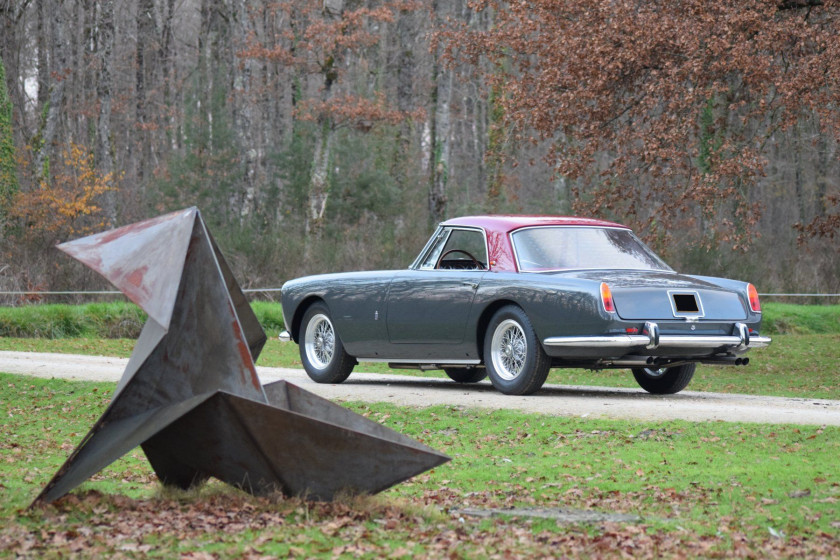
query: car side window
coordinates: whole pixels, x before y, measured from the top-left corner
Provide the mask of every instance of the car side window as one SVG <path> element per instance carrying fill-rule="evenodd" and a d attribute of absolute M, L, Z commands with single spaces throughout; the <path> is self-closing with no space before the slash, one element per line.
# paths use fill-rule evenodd
<path fill-rule="evenodd" d="M 421 269 L 449 269 L 472 270 L 486 270 L 487 254 L 483 231 L 468 229 L 445 228 L 438 234 L 437 238 L 420 266 Z"/>

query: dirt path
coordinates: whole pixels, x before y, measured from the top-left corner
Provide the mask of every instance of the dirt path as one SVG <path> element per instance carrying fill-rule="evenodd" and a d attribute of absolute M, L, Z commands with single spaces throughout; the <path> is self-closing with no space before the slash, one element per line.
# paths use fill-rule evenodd
<path fill-rule="evenodd" d="M 399 405 L 424 406 L 443 405 L 497 409 L 508 408 L 527 412 L 567 416 L 657 420 L 681 419 L 695 421 L 712 421 L 807 424 L 840 426 L 840 401 L 684 391 L 676 395 L 662 396 L 649 395 L 640 389 L 631 389 L 554 385 L 547 385 L 535 395 L 525 397 L 507 396 L 495 391 L 487 381 L 473 385 L 459 385 L 448 380 L 377 374 L 355 373 L 341 385 L 320 385 L 313 382 L 300 369 L 258 367 L 258 372 L 263 383 L 285 379 L 321 396 L 339 401 L 387 402 Z M 127 363 L 127 359 L 73 355 L 18 352 L 0 352 L 0 372 L 51 378 L 104 381 L 117 381 Z"/>

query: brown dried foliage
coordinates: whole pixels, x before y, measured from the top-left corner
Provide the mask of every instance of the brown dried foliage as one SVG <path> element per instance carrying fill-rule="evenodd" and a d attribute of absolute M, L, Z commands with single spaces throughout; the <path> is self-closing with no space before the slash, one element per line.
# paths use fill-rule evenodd
<path fill-rule="evenodd" d="M 648 525 L 604 523 L 595 526 L 535 527 L 531 520 L 518 518 L 488 522 L 460 515 L 456 508 L 463 506 L 463 497 L 445 486 L 406 502 L 361 498 L 329 503 L 304 502 L 298 499 L 265 499 L 230 493 L 194 498 L 138 500 L 91 491 L 70 495 L 40 511 L 29 513 L 39 521 L 31 526 L 18 522 L 0 529 L 0 552 L 20 558 L 38 558 L 43 556 L 131 558 L 149 554 L 178 555 L 182 558 L 275 558 L 280 550 L 287 557 L 380 557 L 403 558 L 420 555 L 431 558 L 545 558 L 569 557 L 602 558 L 830 558 L 838 553 L 837 537 L 823 533 L 804 537 L 754 539 L 738 531 L 714 535 L 700 534 L 682 529 L 675 531 L 659 531 Z M 475 492 L 470 502 L 497 506 L 497 500 L 487 491 Z M 682 500 L 672 490 L 648 489 L 657 499 Z M 604 496 L 609 507 L 628 507 L 613 496 Z M 602 510 L 608 506 L 600 499 L 589 505 Z M 719 521 L 724 528 L 733 520 L 724 518 Z"/>
<path fill-rule="evenodd" d="M 360 91 L 347 81 L 345 74 L 350 66 L 363 63 L 365 50 L 375 48 L 382 40 L 378 28 L 393 23 L 401 12 L 418 8 L 420 3 L 413 0 L 388 0 L 360 5 L 340 2 L 313 2 L 299 0 L 271 4 L 272 19 L 288 22 L 277 43 L 269 46 L 262 44 L 252 34 L 239 57 L 278 62 L 295 69 L 295 73 L 303 77 L 317 75 L 321 90 L 319 96 L 306 98 L 298 104 L 295 113 L 302 120 L 323 122 L 326 118 L 335 127 L 350 126 L 366 132 L 376 124 L 394 124 L 407 119 L 423 117 L 422 111 L 399 111 L 390 106 L 382 92 Z"/>
<path fill-rule="evenodd" d="M 536 0 L 530 3 L 481 0 L 471 3 L 473 11 L 493 11 L 496 24 L 487 32 L 454 24 L 441 35 L 450 62 L 489 63 L 491 83 L 499 89 L 506 122 L 518 140 L 549 141 L 552 147 L 545 162 L 574 183 L 574 211 L 619 219 L 651 237 L 673 234 L 686 227 L 699 227 L 710 244 L 725 242 L 740 249 L 749 245 L 761 208 L 750 193 L 765 170 L 764 148 L 775 132 L 787 129 L 807 115 L 817 117 L 823 132 L 840 139 L 840 3 L 836 0 L 784 2 L 769 0 L 723 3 L 700 0 L 657 1 Z M 806 235 L 829 235 L 839 227 L 836 218 L 802 227 Z"/>

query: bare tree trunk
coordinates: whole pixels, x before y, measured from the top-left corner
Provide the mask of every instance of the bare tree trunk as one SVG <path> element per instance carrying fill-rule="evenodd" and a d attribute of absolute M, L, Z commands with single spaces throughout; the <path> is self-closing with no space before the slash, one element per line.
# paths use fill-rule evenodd
<path fill-rule="evenodd" d="M 329 193 L 329 168 L 335 132 L 329 119 L 325 118 L 319 125 L 316 134 L 316 139 L 313 157 L 313 164 L 309 187 L 306 227 L 306 234 L 317 240 L 321 237 Z"/>
<path fill-rule="evenodd" d="M 50 80 L 49 104 L 42 125 L 41 141 L 35 148 L 35 172 L 36 180 L 47 180 L 48 170 L 46 166 L 55 138 L 59 117 L 63 108 L 65 84 L 65 72 L 67 72 L 66 47 L 64 36 L 64 22 L 62 6 L 60 1 L 51 6 L 52 15 L 50 29 L 50 74 L 56 78 Z"/>
<path fill-rule="evenodd" d="M 139 156 L 134 163 L 136 187 L 145 191 L 145 179 L 147 170 L 153 169 L 152 156 L 152 145 L 156 142 L 152 132 L 153 124 L 147 97 L 147 88 L 152 82 L 154 74 L 154 56 L 149 56 L 152 52 L 148 43 L 154 41 L 158 34 L 155 22 L 154 5 L 154 0 L 140 0 L 137 7 L 136 22 L 137 35 L 135 53 L 136 72 L 135 77 L 135 87 L 136 131 L 133 135 Z"/>
<path fill-rule="evenodd" d="M 91 123 L 95 111 L 98 117 L 97 83 L 99 76 L 101 35 L 98 30 L 100 8 L 97 0 L 82 0 L 75 2 L 76 9 L 68 14 L 65 24 L 66 29 L 71 30 L 69 41 L 71 45 L 68 65 L 72 70 L 68 77 L 64 111 L 68 116 L 66 120 L 71 127 L 69 132 L 77 137 L 86 139 L 90 136 L 91 126 L 96 127 L 98 122 Z M 68 9 L 75 4 L 68 1 Z M 79 25 L 83 31 L 78 33 Z"/>
<path fill-rule="evenodd" d="M 414 93 L 418 62 L 414 49 L 413 40 L 418 34 L 418 26 L 423 14 L 412 11 L 401 12 L 396 26 L 396 93 L 397 107 L 400 111 L 407 112 L 413 110 L 415 98 Z M 393 151 L 394 155 L 391 171 L 397 183 L 403 186 L 407 181 L 407 169 L 406 162 L 415 159 L 407 156 L 410 154 L 413 129 L 412 123 L 406 118 L 399 126 L 397 141 L 398 150 Z"/>
<path fill-rule="evenodd" d="M 451 144 L 450 140 L 451 128 L 451 107 L 453 76 L 453 72 L 437 65 L 435 73 L 435 87 L 433 95 L 433 119 L 431 125 L 432 163 L 428 201 L 430 219 L 435 223 L 442 221 L 446 215 L 447 193 L 447 185 L 451 168 Z"/>
<path fill-rule="evenodd" d="M 47 31 L 48 25 L 45 10 L 45 6 L 46 2 L 37 2 L 36 6 L 37 14 L 37 36 L 36 40 L 37 50 L 37 70 L 38 76 L 37 80 L 38 84 L 37 107 L 44 107 L 48 101 L 49 89 L 49 72 Z"/>
<path fill-rule="evenodd" d="M 817 143 L 817 161 L 815 167 L 815 176 L 816 188 L 815 199 L 816 207 L 814 213 L 814 217 L 824 217 L 827 213 L 827 202 L 826 197 L 827 191 L 827 187 L 830 182 L 830 172 L 829 161 L 836 161 L 837 142 L 830 138 L 827 134 L 822 132 L 819 123 L 815 125 L 819 139 Z"/>
<path fill-rule="evenodd" d="M 805 203 L 805 197 L 803 187 L 802 145 L 802 136 L 803 132 L 801 123 L 797 123 L 792 130 L 794 136 L 793 140 L 794 144 L 794 180 L 795 194 L 798 211 L 797 221 L 802 222 L 808 218 Z"/>
<path fill-rule="evenodd" d="M 242 186 L 230 192 L 230 203 L 233 210 L 238 215 L 241 222 L 254 213 L 257 201 L 258 171 L 263 155 L 257 133 L 255 136 L 254 111 L 251 83 L 257 62 L 250 56 L 233 65 L 234 79 L 233 101 L 234 125 L 242 159 Z M 235 33 L 242 45 L 246 44 L 251 31 L 249 12 L 247 2 L 240 2 L 236 19 L 239 27 Z"/>
<path fill-rule="evenodd" d="M 97 128 L 96 159 L 99 170 L 104 174 L 113 173 L 114 168 L 111 133 L 112 93 L 112 58 L 114 39 L 114 0 L 102 0 L 100 4 L 100 11 L 97 29 L 99 36 L 97 53 L 99 66 L 99 74 L 97 82 L 97 96 L 100 104 Z M 116 191 L 109 191 L 103 194 L 103 210 L 105 217 L 112 227 L 116 222 Z"/>
<path fill-rule="evenodd" d="M 13 137 L 16 145 L 22 145 L 24 139 L 30 134 L 27 116 L 25 99 L 20 76 L 21 39 L 22 35 L 21 31 L 25 31 L 20 24 L 26 9 L 28 2 L 17 3 L 0 1 L 0 53 L 5 67 L 6 79 L 6 87 L 12 104 L 13 118 Z"/>
<path fill-rule="evenodd" d="M 326 212 L 329 195 L 329 167 L 332 157 L 332 151 L 335 132 L 332 120 L 329 116 L 323 115 L 319 118 L 315 136 L 315 143 L 312 167 L 309 183 L 308 203 L 305 227 L 306 237 L 304 255 L 306 261 L 310 260 L 313 247 L 322 238 L 324 219 Z M 324 82 L 321 92 L 321 101 L 327 101 L 331 98 L 337 70 L 334 66 L 334 59 L 331 55 L 326 61 L 319 61 Z M 341 16 L 344 6 L 344 0 L 324 0 L 324 18 L 331 19 Z"/>
<path fill-rule="evenodd" d="M 175 4 L 175 0 L 167 0 L 163 12 L 161 39 L 158 53 L 163 91 L 163 109 L 159 125 L 166 130 L 169 140 L 169 148 L 176 150 L 180 147 L 180 135 L 178 131 L 178 121 L 174 115 L 173 84 L 175 78 L 173 48 L 173 24 Z"/>

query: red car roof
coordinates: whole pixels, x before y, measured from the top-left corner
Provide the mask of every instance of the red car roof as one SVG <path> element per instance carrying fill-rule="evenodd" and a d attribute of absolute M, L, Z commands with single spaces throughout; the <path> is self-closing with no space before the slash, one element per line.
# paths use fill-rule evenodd
<path fill-rule="evenodd" d="M 608 227 L 628 229 L 627 226 L 607 221 L 589 218 L 561 216 L 525 215 L 481 215 L 477 216 L 469 216 L 456 218 L 445 221 L 440 225 L 453 226 L 468 226 L 481 227 L 489 231 L 508 233 L 520 228 L 534 226 L 579 226 Z"/>
<path fill-rule="evenodd" d="M 508 271 L 517 272 L 518 268 L 509 236 L 510 233 L 520 228 L 536 226 L 577 226 L 604 227 L 630 229 L 625 226 L 619 224 L 601 220 L 577 217 L 526 215 L 485 215 L 461 217 L 452 219 L 442 222 L 442 226 L 465 226 L 480 227 L 485 230 L 488 250 L 488 257 L 491 270 L 496 271 Z"/>

